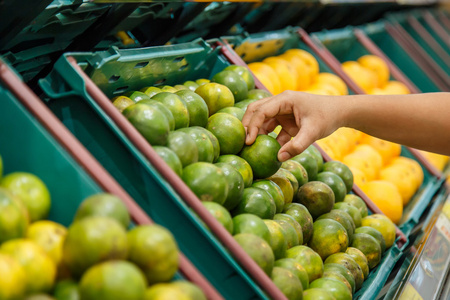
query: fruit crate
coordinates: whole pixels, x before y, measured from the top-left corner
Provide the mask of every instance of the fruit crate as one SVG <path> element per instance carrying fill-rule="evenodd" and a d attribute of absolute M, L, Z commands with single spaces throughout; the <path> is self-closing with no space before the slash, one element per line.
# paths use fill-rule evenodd
<path fill-rule="evenodd" d="M 283 296 L 270 279 L 243 250 L 221 224 L 216 221 L 193 193 L 156 153 L 150 145 L 113 105 L 110 99 L 129 90 L 137 90 L 146 85 L 162 84 L 173 85 L 177 83 L 199 78 L 208 78 L 230 64 L 220 53 L 221 47 L 213 48 L 201 39 L 190 43 L 147 48 L 120 50 L 114 47 L 105 52 L 91 53 L 67 53 L 57 61 L 52 72 L 39 82 L 44 93 L 42 97 L 53 112 L 126 190 L 144 210 L 158 223 L 168 228 L 175 236 L 182 250 L 225 298 L 238 299 L 265 298 L 269 297 L 283 299 Z M 249 275 L 237 264 L 236 259 L 245 269 Z M 209 226 L 211 233 L 203 224 Z M 235 261 L 229 252 L 235 256 Z"/>
<path fill-rule="evenodd" d="M 447 32 L 444 25 L 439 22 L 437 17 L 433 15 L 432 11 L 428 10 L 415 10 L 409 13 L 419 21 L 422 26 L 428 31 L 444 50 L 450 53 L 450 33 Z"/>
<path fill-rule="evenodd" d="M 152 224 L 153 222 L 115 180 L 101 166 L 39 99 L 4 62 L 0 61 L 0 123 L 1 137 L 4 142 L 0 143 L 0 154 L 3 158 L 5 174 L 18 171 L 29 172 L 36 175 L 43 180 L 50 192 L 52 199 L 52 205 L 48 219 L 67 226 L 73 221 L 75 213 L 82 200 L 94 194 L 104 192 L 116 195 L 122 199 L 128 208 L 134 225 Z M 208 281 L 198 271 L 181 252 L 179 270 L 174 279 L 185 278 L 197 284 L 210 298 L 221 297 Z"/>

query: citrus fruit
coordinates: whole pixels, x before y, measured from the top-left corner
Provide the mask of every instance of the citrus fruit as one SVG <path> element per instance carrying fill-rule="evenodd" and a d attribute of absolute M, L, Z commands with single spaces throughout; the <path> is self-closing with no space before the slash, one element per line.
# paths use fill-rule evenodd
<path fill-rule="evenodd" d="M 306 183 L 308 182 L 308 175 L 305 169 L 301 164 L 296 161 L 293 160 L 289 160 L 282 163 L 281 168 L 286 170 L 290 172 L 293 176 L 294 175 L 298 183 L 298 187 L 300 187 Z"/>
<path fill-rule="evenodd" d="M 129 106 L 123 112 L 123 114 L 130 122 L 142 135 L 151 145 L 166 145 L 170 129 L 170 124 L 167 118 L 163 112 L 157 108 L 153 106 L 148 105 L 144 103 L 140 103 Z"/>
<path fill-rule="evenodd" d="M 189 90 L 189 88 L 183 85 L 175 85 L 174 88 L 178 91 L 185 90 Z"/>
<path fill-rule="evenodd" d="M 253 90 L 249 90 L 247 97 L 249 99 L 259 100 L 265 98 L 273 96 L 268 92 L 264 90 L 260 89 L 251 89 Z"/>
<path fill-rule="evenodd" d="M 221 204 L 225 203 L 228 193 L 228 183 L 222 170 L 218 167 L 212 164 L 203 162 L 198 162 L 190 165 L 183 169 L 182 179 L 187 185 L 197 196 L 202 201 L 212 201 Z"/>
<path fill-rule="evenodd" d="M 80 293 L 78 284 L 74 281 L 70 279 L 66 279 L 68 280 L 62 280 L 56 283 L 55 285 L 53 294 L 56 299 L 57 300 L 79 300 L 80 298 Z"/>
<path fill-rule="evenodd" d="M 36 176 L 30 173 L 22 172 L 15 172 L 4 176 L 1 182 L 1 186 L 7 189 L 15 196 L 19 198 L 26 207 L 29 214 L 30 220 L 32 222 L 46 218 L 48 216 L 51 204 L 50 193 L 44 182 Z"/>
<path fill-rule="evenodd" d="M 35 294 L 33 295 L 28 296 L 24 299 L 27 300 L 55 300 L 55 299 L 47 294 Z"/>
<path fill-rule="evenodd" d="M 199 84 L 193 81 L 187 81 L 182 84 L 189 88 L 189 90 L 194 91 L 195 93 L 195 91 L 199 86 Z"/>
<path fill-rule="evenodd" d="M 361 186 L 362 191 L 376 204 L 379 209 L 395 223 L 399 223 L 401 219 L 403 211 L 403 202 L 402 198 L 395 185 L 390 182 L 386 181 L 377 180 L 375 181 L 371 181 Z M 389 243 L 386 241 L 387 245 Z"/>
<path fill-rule="evenodd" d="M 282 220 L 274 220 L 279 224 L 280 224 L 283 230 L 284 234 L 287 244 L 287 249 L 289 249 L 295 246 L 299 245 L 299 241 L 297 233 L 294 227 L 289 222 Z"/>
<path fill-rule="evenodd" d="M 318 166 L 316 160 L 311 154 L 304 152 L 292 158 L 292 160 L 296 161 L 302 165 L 304 167 L 308 174 L 308 179 L 311 181 L 315 180 L 318 172 Z"/>
<path fill-rule="evenodd" d="M 131 91 L 126 93 L 122 96 L 125 96 L 129 98 L 136 103 L 142 100 L 149 100 L 150 98 L 148 95 L 142 92 L 138 91 Z"/>
<path fill-rule="evenodd" d="M 334 74 L 330 73 L 322 72 L 323 73 L 319 73 L 316 79 L 315 83 L 325 83 L 329 84 L 333 86 L 338 90 L 340 95 L 348 95 L 348 90 L 346 85 L 344 81 L 338 76 Z"/>
<path fill-rule="evenodd" d="M 162 226 L 154 224 L 155 225 L 142 225 L 134 228 L 127 233 L 129 248 L 128 260 L 136 264 L 144 273 L 149 283 L 152 284 L 171 280 L 177 271 L 178 270 L 179 260 L 178 246 L 172 234 Z"/>
<path fill-rule="evenodd" d="M 363 200 L 358 196 L 353 194 L 349 194 L 347 195 L 346 195 L 343 202 L 346 203 L 347 203 L 357 208 L 360 212 L 362 218 L 366 217 L 368 215 L 368 211 L 367 206 Z"/>
<path fill-rule="evenodd" d="M 57 266 L 61 262 L 62 256 L 63 245 L 65 237 L 67 233 L 67 229 L 63 226 L 57 223 L 51 221 L 45 220 L 41 220 L 33 223 L 29 226 L 25 237 L 33 241 L 43 249 L 44 251 L 54 262 Z"/>
<path fill-rule="evenodd" d="M 163 92 L 155 95 L 150 99 L 155 100 L 163 104 L 167 108 L 171 111 L 175 121 L 175 129 L 181 128 L 189 126 L 189 113 L 186 102 L 179 96 L 175 94 L 167 92 Z"/>
<path fill-rule="evenodd" d="M 343 266 L 339 264 L 331 263 L 329 263 L 324 265 L 324 278 L 325 276 L 326 278 L 325 273 L 336 273 L 344 277 L 346 281 L 350 284 L 351 288 L 351 292 L 354 293 L 355 291 L 355 281 L 351 272 Z"/>
<path fill-rule="evenodd" d="M 381 249 L 381 253 L 385 253 L 384 252 L 386 248 L 386 243 L 383 236 L 377 229 L 367 226 L 360 226 L 362 227 L 358 227 L 355 231 L 355 233 L 363 233 L 371 235 L 373 237 L 377 240 L 380 245 Z"/>
<path fill-rule="evenodd" d="M 334 204 L 334 209 L 337 210 L 341 210 L 346 212 L 352 219 L 356 228 L 361 226 L 361 214 L 357 208 L 347 203 L 342 202 Z"/>
<path fill-rule="evenodd" d="M 195 83 L 199 85 L 200 86 L 201 86 L 205 84 L 210 83 L 210 80 L 208 79 L 203 78 L 195 80 Z"/>
<path fill-rule="evenodd" d="M 3 274 L 0 278 L 0 299 L 9 300 L 21 299 L 25 296 L 26 280 L 26 274 L 24 269 L 20 263 L 15 259 L 11 256 L 0 253 L 0 274 Z"/>
<path fill-rule="evenodd" d="M 282 92 L 281 85 L 278 75 L 269 65 L 261 62 L 248 63 L 248 67 L 252 72 L 265 87 L 274 95 L 278 94 Z"/>
<path fill-rule="evenodd" d="M 190 135 L 184 132 L 178 131 L 168 133 L 167 147 L 173 151 L 178 157 L 183 167 L 185 167 L 193 163 L 198 162 L 198 150 L 197 145 Z"/>
<path fill-rule="evenodd" d="M 373 214 L 362 219 L 362 226 L 368 226 L 377 229 L 383 236 L 386 244 L 386 248 L 390 248 L 394 244 L 396 237 L 396 228 L 392 221 L 384 215 L 377 214 Z"/>
<path fill-rule="evenodd" d="M 217 162 L 224 163 L 228 163 L 232 165 L 242 176 L 244 180 L 244 186 L 249 188 L 252 184 L 253 180 L 253 174 L 251 166 L 249 165 L 247 161 L 240 157 L 235 155 L 222 155 L 218 158 Z"/>
<path fill-rule="evenodd" d="M 209 114 L 208 107 L 203 99 L 199 95 L 194 92 L 190 90 L 181 90 L 175 93 L 175 94 L 181 98 L 185 103 L 187 107 L 189 118 L 189 126 L 199 126 L 204 127 L 206 126 Z"/>
<path fill-rule="evenodd" d="M 394 81 L 394 80 L 386 83 L 386 84 L 383 88 L 384 92 L 389 95 L 393 95 L 410 94 L 411 92 L 406 85 L 398 81 Z"/>
<path fill-rule="evenodd" d="M 282 212 L 285 203 L 284 201 L 284 197 L 283 193 L 281 189 L 275 182 L 268 180 L 256 180 L 252 185 L 252 187 L 259 188 L 264 190 L 269 193 L 272 197 L 276 206 L 276 213 L 278 213 Z"/>
<path fill-rule="evenodd" d="M 220 147 L 218 139 L 214 136 L 211 132 L 204 128 L 199 126 L 193 126 L 191 127 L 201 131 L 207 135 L 211 142 L 213 147 L 214 158 L 213 162 L 217 161 L 217 160 L 220 155 Z"/>
<path fill-rule="evenodd" d="M 160 158 L 161 157 L 168 165 L 178 176 L 182 176 L 182 169 L 183 167 L 181 161 L 177 155 L 174 151 L 167 147 L 161 146 L 154 146 L 153 148 Z"/>
<path fill-rule="evenodd" d="M 329 256 L 335 253 L 345 251 L 348 246 L 348 238 L 346 229 L 338 222 L 334 220 L 330 219 L 323 219 L 321 220 L 316 220 L 313 225 L 313 233 L 311 238 L 308 243 L 309 246 L 321 256 L 322 260 L 325 260 Z"/>
<path fill-rule="evenodd" d="M 311 79 L 311 81 L 314 81 L 316 77 L 319 73 L 319 66 L 317 61 L 313 55 L 307 51 L 306 51 L 302 49 L 288 49 L 284 54 L 290 55 L 294 55 L 300 58 L 306 65 L 308 73 L 309 71 L 309 76 Z M 303 72 L 306 70 L 302 70 Z"/>
<path fill-rule="evenodd" d="M 339 222 L 345 229 L 348 237 L 348 240 L 349 244 L 351 243 L 355 228 L 355 226 L 353 220 L 349 214 L 342 210 L 338 210 L 334 209 L 327 213 L 322 215 L 316 220 L 329 219 Z"/>
<path fill-rule="evenodd" d="M 170 130 L 174 130 L 175 128 L 175 120 L 173 115 L 171 111 L 163 104 L 162 103 L 155 100 L 143 100 L 138 103 L 140 104 L 145 104 L 156 108 L 165 115 L 169 123 L 169 126 Z"/>
<path fill-rule="evenodd" d="M 227 108 L 223 108 L 216 113 L 224 113 L 229 114 L 235 117 L 241 121 L 242 121 L 245 111 L 242 109 L 238 107 L 225 107 Z"/>
<path fill-rule="evenodd" d="M 100 193 L 91 196 L 83 200 L 76 213 L 74 220 L 75 221 L 88 217 L 93 216 L 98 216 L 109 217 L 114 219 L 120 223 L 126 230 L 130 223 L 130 216 L 127 208 L 120 198 L 114 195 L 105 193 Z"/>
<path fill-rule="evenodd" d="M 270 275 L 272 271 L 274 263 L 274 255 L 270 246 L 265 240 L 253 234 L 241 233 L 234 236 L 234 238 L 237 242 L 243 249 L 263 270 L 267 275 Z"/>
<path fill-rule="evenodd" d="M 303 205 L 298 203 L 293 203 L 286 205 L 283 211 L 283 213 L 284 213 L 293 217 L 301 226 L 303 234 L 303 243 L 307 243 L 309 241 L 312 234 L 313 228 L 313 219 L 310 213 L 307 208 Z"/>
<path fill-rule="evenodd" d="M 272 219 L 275 214 L 276 210 L 276 206 L 274 201 L 272 197 L 269 193 L 264 190 L 257 188 L 249 187 L 251 188 L 245 188 L 239 204 L 233 209 L 232 214 L 237 215 L 245 213 L 248 213 L 256 215 L 264 219 Z"/>
<path fill-rule="evenodd" d="M 348 192 L 352 190 L 353 184 L 353 175 L 351 171 L 347 166 L 340 162 L 336 161 L 332 161 L 325 163 L 323 166 L 323 171 L 331 172 L 339 176 L 343 181 L 345 185 Z"/>
<path fill-rule="evenodd" d="M 266 225 L 270 233 L 270 237 L 269 244 L 272 249 L 275 259 L 283 258 L 285 256 L 287 248 L 287 241 L 284 232 L 283 228 L 280 224 L 273 220 L 263 220 Z"/>
<path fill-rule="evenodd" d="M 368 262 L 366 256 L 358 249 L 352 247 L 348 247 L 346 251 L 344 252 L 347 254 L 355 260 L 355 261 L 360 267 L 363 273 L 364 277 L 364 279 L 367 279 L 369 272 Z"/>
<path fill-rule="evenodd" d="M 335 202 L 334 194 L 332 189 L 324 183 L 319 181 L 310 181 L 299 189 L 295 199 L 298 203 L 302 204 L 307 208 L 311 215 L 314 219 L 318 218 L 319 216 L 328 212 L 332 209 Z"/>
<path fill-rule="evenodd" d="M 294 300 L 298 299 L 299 300 L 303 299 L 302 294 L 303 296 L 303 288 L 302 284 L 298 278 L 290 271 L 286 269 L 278 267 L 274 267 L 271 274 L 271 278 L 274 283 L 287 298 Z"/>
<path fill-rule="evenodd" d="M 161 92 L 165 92 L 174 93 L 178 91 L 176 88 L 168 85 L 163 85 L 165 86 L 161 86 L 160 89 L 163 91 Z"/>
<path fill-rule="evenodd" d="M 377 81 L 379 86 L 383 86 L 389 79 L 390 75 L 388 66 L 384 60 L 379 57 L 375 55 L 365 55 L 363 56 L 362 56 L 357 60 L 360 65 L 368 69 L 373 71 L 377 76 L 378 80 Z"/>
<path fill-rule="evenodd" d="M 139 91 L 145 93 L 147 96 L 151 98 L 153 96 L 163 91 L 159 88 L 155 87 L 144 87 Z"/>
<path fill-rule="evenodd" d="M 363 252 L 367 259 L 368 263 L 369 269 L 373 269 L 381 260 L 381 255 L 382 255 L 380 243 L 372 236 L 368 234 L 364 233 L 355 233 L 353 237 L 353 241 L 352 242 L 351 247 L 356 248 Z"/>
<path fill-rule="evenodd" d="M 402 198 L 404 207 L 410 200 L 414 194 L 416 190 L 416 182 L 412 175 L 409 171 L 408 167 L 401 165 L 390 165 L 384 168 L 380 172 L 380 177 L 379 175 L 380 180 L 388 181 L 394 184 L 399 192 Z"/>
<path fill-rule="evenodd" d="M 351 292 L 348 288 L 343 282 L 333 278 L 319 278 L 311 283 L 310 286 L 312 288 L 322 288 L 326 290 L 337 300 L 351 300 L 352 296 Z"/>
<path fill-rule="evenodd" d="M 246 99 L 248 100 L 243 100 L 237 103 L 235 103 L 234 107 L 237 108 L 238 108 L 244 111 L 244 114 L 246 111 L 248 106 L 252 103 L 258 100 L 252 99 Z"/>
<path fill-rule="evenodd" d="M 122 113 L 125 108 L 134 104 L 135 102 L 133 101 L 129 98 L 125 96 L 118 96 L 111 99 L 111 100 L 114 106 Z"/>
<path fill-rule="evenodd" d="M 214 148 L 210 138 L 208 136 L 203 130 L 200 130 L 196 127 L 190 127 L 188 128 L 181 128 L 177 130 L 185 133 L 189 135 L 193 139 L 196 144 L 198 152 L 198 162 L 205 162 L 212 163 L 214 159 Z"/>
<path fill-rule="evenodd" d="M 267 179 L 277 184 L 281 189 L 283 194 L 284 201 L 284 205 L 288 205 L 288 204 L 292 203 L 293 197 L 294 197 L 294 193 L 292 185 L 290 181 L 283 174 L 276 172 L 278 173 L 276 173 Z"/>
<path fill-rule="evenodd" d="M 357 154 L 368 160 L 371 164 L 376 170 L 376 176 L 377 176 L 380 169 L 382 168 L 383 164 L 383 160 L 381 155 L 371 146 L 367 144 L 360 144 L 354 149 L 353 153 Z"/>
<path fill-rule="evenodd" d="M 90 267 L 103 261 L 118 259 L 127 259 L 128 247 L 126 232 L 123 226 L 114 219 L 108 217 L 96 216 L 84 218 L 73 223 L 68 229 L 63 248 L 63 262 L 70 270 L 74 276 L 79 276 Z"/>
<path fill-rule="evenodd" d="M 331 263 L 335 263 L 339 264 L 343 266 L 351 272 L 355 281 L 355 289 L 358 290 L 360 289 L 362 285 L 364 280 L 364 276 L 362 271 L 360 267 L 355 261 L 352 257 L 347 254 L 343 253 L 335 253 L 327 258 L 324 263 L 326 264 Z"/>
<path fill-rule="evenodd" d="M 276 173 L 281 166 L 281 162 L 277 159 L 278 152 L 281 147 L 276 139 L 267 135 L 258 135 L 255 141 L 252 145 L 245 145 L 241 152 L 240 151 L 240 156 L 248 162 L 252 168 L 254 178 L 266 178 Z"/>
<path fill-rule="evenodd" d="M 171 285 L 176 287 L 185 295 L 189 297 L 189 299 L 202 300 L 207 300 L 207 299 L 204 293 L 199 287 L 192 283 L 188 281 L 183 280 L 179 280 L 174 282 L 170 283 Z"/>
<path fill-rule="evenodd" d="M 18 262 L 22 267 L 25 274 L 25 286 L 26 294 L 48 292 L 53 286 L 56 276 L 56 265 L 40 246 L 34 242 L 26 239 L 15 239 L 3 243 L 0 248 L 0 254 L 8 255 Z M 21 272 L 16 270 L 15 270 L 17 272 Z"/>
<path fill-rule="evenodd" d="M 328 185 L 333 191 L 335 198 L 335 202 L 339 202 L 343 201 L 347 192 L 345 184 L 341 177 L 332 172 L 325 171 L 320 173 L 319 173 L 316 180 L 324 183 Z"/>
<path fill-rule="evenodd" d="M 233 236 L 242 233 L 246 233 L 255 235 L 260 237 L 266 241 L 270 243 L 270 233 L 267 226 L 261 218 L 255 215 L 249 214 L 241 214 L 233 217 Z"/>
<path fill-rule="evenodd" d="M 352 287 L 346 278 L 342 275 L 336 272 L 324 271 L 322 278 L 324 278 L 329 279 L 329 278 L 337 280 L 345 284 L 348 289 L 351 292 L 349 293 L 353 293 L 353 291 Z"/>
<path fill-rule="evenodd" d="M 354 184 L 355 184 L 359 187 L 363 185 L 369 181 L 367 179 L 365 173 L 360 170 L 353 167 L 349 167 L 353 174 L 354 180 Z"/>
<path fill-rule="evenodd" d="M 311 155 L 315 160 L 317 164 L 318 168 L 318 172 L 321 172 L 323 169 L 323 158 L 321 153 L 313 144 L 309 146 L 304 152 Z"/>
<path fill-rule="evenodd" d="M 203 98 L 208 107 L 209 115 L 210 116 L 214 114 L 221 109 L 227 107 L 233 106 L 235 102 L 234 96 L 230 89 L 224 85 L 216 83 L 208 83 L 198 87 L 195 92 Z"/>
<path fill-rule="evenodd" d="M 297 70 L 285 60 L 281 58 L 275 57 L 269 57 L 265 59 L 264 58 L 263 62 L 271 67 L 275 72 L 278 76 L 281 86 L 281 91 L 290 90 L 297 90 Z"/>
<path fill-rule="evenodd" d="M 143 299 L 147 284 L 144 276 L 139 268 L 127 261 L 109 261 L 93 266 L 87 270 L 81 279 L 79 287 L 81 299 L 85 300 L 112 299 L 116 299 L 139 300 Z"/>
<path fill-rule="evenodd" d="M 223 205 L 226 209 L 230 210 L 236 207 L 241 199 L 244 189 L 244 181 L 242 176 L 231 164 L 227 163 L 216 163 L 215 165 L 221 169 L 227 181 L 228 185 L 228 192 L 227 197 Z"/>
<path fill-rule="evenodd" d="M 323 273 L 323 264 L 322 260 L 318 254 L 310 248 L 306 246 L 299 245 L 291 248 L 287 250 L 286 255 L 287 258 L 292 258 L 295 260 L 307 271 L 309 280 L 310 283 L 316 279 L 321 277 Z"/>
<path fill-rule="evenodd" d="M 378 175 L 378 170 L 376 166 L 371 161 L 367 160 L 367 158 L 360 155 L 360 154 L 352 152 L 342 158 L 342 162 L 346 165 L 352 170 L 356 169 L 360 171 L 364 174 L 363 179 L 364 177 L 366 182 L 367 181 L 374 180 Z M 357 183 L 355 179 L 353 180 Z"/>
<path fill-rule="evenodd" d="M 295 176 L 290 172 L 284 169 L 280 168 L 272 177 L 276 177 L 279 176 L 284 177 L 288 179 L 290 183 L 293 188 L 293 193 L 296 194 L 299 188 L 299 185 L 297 180 Z"/>
<path fill-rule="evenodd" d="M 294 274 L 300 281 L 304 290 L 308 289 L 309 285 L 309 281 L 308 274 L 303 266 L 302 266 L 295 260 L 291 258 L 283 258 L 275 261 L 274 266 L 275 267 L 283 268 L 288 270 Z"/>
<path fill-rule="evenodd" d="M 229 114 L 223 113 L 217 113 L 208 118 L 208 123 L 206 128 L 215 135 L 219 142 L 221 155 L 232 154 L 236 154 L 240 152 L 244 145 L 245 141 L 245 135 L 246 135 L 244 127 L 239 119 Z"/>
<path fill-rule="evenodd" d="M 413 159 L 405 157 L 396 157 L 391 161 L 392 165 L 403 165 L 409 168 L 410 171 L 414 176 L 416 184 L 416 188 L 419 188 L 422 184 L 424 178 L 424 174 L 421 166 L 418 162 Z"/>
<path fill-rule="evenodd" d="M 221 223 L 230 234 L 233 234 L 233 222 L 230 214 L 224 207 L 217 203 L 213 202 L 202 202 L 202 203 L 205 207 L 214 217 L 219 223 Z"/>
<path fill-rule="evenodd" d="M 362 88 L 364 92 L 368 93 L 378 85 L 378 79 L 375 73 L 370 70 L 363 67 L 357 62 L 353 61 L 348 61 L 343 63 L 342 64 L 342 68 L 345 73 L 358 85 Z"/>
<path fill-rule="evenodd" d="M 364 135 L 360 142 L 363 144 L 367 144 L 371 146 L 381 155 L 383 163 L 383 165 L 385 165 L 389 164 L 392 159 L 399 156 L 401 152 L 401 145 L 380 139 L 366 134 L 367 135 Z"/>
<path fill-rule="evenodd" d="M 19 198 L 13 195 L 6 189 L 0 187 L 0 205 L 2 208 L 0 211 L 0 244 L 8 240 L 18 238 L 24 237 L 26 233 L 29 221 L 28 213 L 25 207 Z"/>
<path fill-rule="evenodd" d="M 161 283 L 150 286 L 146 291 L 143 300 L 163 300 L 167 299 L 188 300 L 192 300 L 177 286 L 176 286 L 171 283 Z"/>
<path fill-rule="evenodd" d="M 324 288 L 310 288 L 303 292 L 303 300 L 336 300 L 334 296 Z"/>
<path fill-rule="evenodd" d="M 275 214 L 274 219 L 276 221 L 284 221 L 290 224 L 294 229 L 297 235 L 297 240 L 298 240 L 297 244 L 303 245 L 303 232 L 300 224 L 291 216 L 287 214 L 281 213 L 277 213 L 279 214 Z"/>
<path fill-rule="evenodd" d="M 246 81 L 236 72 L 227 70 L 225 70 L 215 74 L 212 78 L 212 82 L 218 83 L 228 87 L 232 93 L 234 97 L 234 102 L 238 102 L 242 100 L 247 99 L 248 90 Z"/>
<path fill-rule="evenodd" d="M 227 71 L 231 71 L 235 72 L 242 77 L 242 79 L 246 82 L 248 91 L 249 90 L 251 90 L 255 88 L 255 84 L 254 81 L 253 76 L 249 70 L 248 68 L 241 66 L 234 65 L 230 65 L 223 70 Z"/>

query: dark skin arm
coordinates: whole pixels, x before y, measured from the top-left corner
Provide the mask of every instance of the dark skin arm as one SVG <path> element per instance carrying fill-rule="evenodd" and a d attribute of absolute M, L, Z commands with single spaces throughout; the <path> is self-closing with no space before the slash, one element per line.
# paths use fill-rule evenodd
<path fill-rule="evenodd" d="M 252 144 L 258 133 L 266 134 L 274 130 L 277 125 L 284 127 L 277 138 L 282 146 L 278 155 L 279 161 L 284 161 L 302 152 L 312 143 L 331 134 L 340 127 L 349 127 L 359 130 L 376 137 L 415 148 L 447 155 L 450 155 L 450 93 L 427 93 L 423 94 L 386 96 L 374 95 L 322 96 L 309 94 L 301 92 L 286 91 L 279 95 L 260 100 L 249 105 L 242 121 L 247 130 L 246 144 Z"/>

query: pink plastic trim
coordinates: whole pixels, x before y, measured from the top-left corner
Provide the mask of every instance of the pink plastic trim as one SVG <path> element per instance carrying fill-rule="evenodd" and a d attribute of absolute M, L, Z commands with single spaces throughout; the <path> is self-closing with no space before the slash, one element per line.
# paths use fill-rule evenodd
<path fill-rule="evenodd" d="M 435 18 L 429 11 L 424 11 L 423 10 L 422 15 L 425 21 L 439 36 L 446 45 L 450 48 L 450 35 Z"/>

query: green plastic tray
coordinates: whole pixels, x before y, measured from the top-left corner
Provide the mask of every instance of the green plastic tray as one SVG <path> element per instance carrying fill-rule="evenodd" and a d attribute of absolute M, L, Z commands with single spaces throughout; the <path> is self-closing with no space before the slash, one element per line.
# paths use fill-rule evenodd
<path fill-rule="evenodd" d="M 189 80 L 200 78 L 208 78 L 228 65 L 227 60 L 218 54 L 219 49 L 213 49 L 201 40 L 189 43 L 171 46 L 123 50 L 112 48 L 108 51 L 96 53 L 69 53 L 60 58 L 55 65 L 54 70 L 39 83 L 44 92 L 43 98 L 54 113 L 122 186 L 154 221 L 168 228 L 175 236 L 181 249 L 189 259 L 208 279 L 226 299 L 241 299 L 266 298 L 265 294 L 243 270 L 218 241 L 205 227 L 181 198 L 148 161 L 87 92 L 84 80 L 75 68 L 68 61 L 69 56 L 75 58 L 78 64 L 107 97 L 111 98 L 130 90 L 138 90 L 144 86 L 152 85 L 156 83 L 172 85 Z"/>
<path fill-rule="evenodd" d="M 444 35 L 446 32 L 449 37 L 450 35 L 445 29 L 445 26 L 439 23 L 438 19 L 433 17 L 433 15 L 430 11 L 415 10 L 411 12 L 410 11 L 410 15 L 414 16 L 420 23 L 432 36 L 440 46 L 450 54 L 450 46 L 446 43 L 444 41 L 442 36 L 440 36 L 426 20 L 424 14 L 426 14 L 431 13 L 430 15 L 438 24 Z"/>

